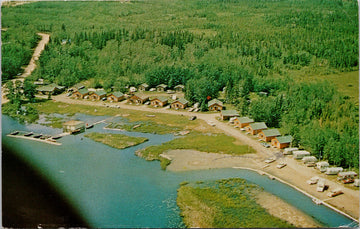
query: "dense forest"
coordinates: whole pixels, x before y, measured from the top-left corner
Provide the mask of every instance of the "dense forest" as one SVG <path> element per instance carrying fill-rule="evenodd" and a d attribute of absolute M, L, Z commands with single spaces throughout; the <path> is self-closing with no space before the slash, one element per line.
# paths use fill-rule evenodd
<path fill-rule="evenodd" d="M 359 167 L 358 112 L 358 102 L 346 95 L 340 94 L 334 86 L 326 81 L 310 82 L 298 78 L 306 79 L 307 75 L 320 75 L 358 70 L 358 1 L 326 0 L 298 0 L 276 1 L 252 0 L 217 0 L 149 1 L 114 2 L 39 2 L 12 7 L 2 6 L 2 82 L 14 78 L 31 57 L 32 51 L 39 38 L 35 33 L 42 32 L 51 34 L 51 39 L 38 62 L 38 67 L 28 80 L 35 80 L 42 78 L 67 87 L 88 79 L 93 87 L 103 87 L 107 90 L 124 90 L 125 86 L 135 86 L 145 82 L 152 86 L 163 83 L 172 87 L 178 84 L 186 84 L 186 98 L 193 102 L 199 102 L 205 111 L 208 99 L 218 97 L 225 87 L 223 101 L 239 110 L 242 115 L 249 115 L 257 121 L 264 121 L 271 127 L 281 128 L 281 133 L 293 135 L 297 144 L 334 164 L 349 167 Z"/>

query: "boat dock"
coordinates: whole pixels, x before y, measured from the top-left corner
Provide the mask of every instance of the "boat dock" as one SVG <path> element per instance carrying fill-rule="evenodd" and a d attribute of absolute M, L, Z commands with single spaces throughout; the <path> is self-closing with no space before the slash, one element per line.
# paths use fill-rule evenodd
<path fill-rule="evenodd" d="M 37 141 L 54 145 L 62 145 L 62 143 L 58 142 L 55 140 L 50 136 L 46 137 L 48 138 L 43 139 L 37 136 L 42 136 L 42 134 L 40 134 L 29 132 L 20 131 L 16 131 L 14 132 L 9 134 L 6 136 L 12 137 L 26 139 L 30 140 Z"/>

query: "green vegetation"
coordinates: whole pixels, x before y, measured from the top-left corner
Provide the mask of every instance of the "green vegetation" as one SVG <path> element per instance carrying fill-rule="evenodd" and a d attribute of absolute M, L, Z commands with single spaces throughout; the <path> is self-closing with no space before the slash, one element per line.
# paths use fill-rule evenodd
<path fill-rule="evenodd" d="M 148 140 L 147 138 L 141 137 L 133 137 L 125 135 L 119 134 L 117 134 L 99 133 L 92 132 L 88 134 L 83 135 L 97 142 L 101 142 L 102 143 L 118 149 L 122 149 L 140 144 Z"/>
<path fill-rule="evenodd" d="M 356 90 L 344 90 L 344 85 L 348 88 L 357 88 L 357 79 L 348 84 L 342 72 L 358 71 L 358 26 L 358 1 L 329 0 L 279 1 L 247 0 L 196 0 L 146 1 L 116 2 L 38 2 L 12 7 L 2 7 L 2 28 L 7 28 L 2 37 L 3 80 L 9 79 L 22 72 L 20 68 L 30 56 L 29 52 L 38 39 L 36 32 L 46 32 L 51 34 L 51 39 L 38 62 L 38 67 L 29 80 L 43 79 L 65 86 L 69 86 L 84 80 L 94 87 L 104 87 L 107 91 L 114 90 L 125 91 L 125 86 L 136 86 L 145 82 L 152 87 L 163 82 L 171 87 L 180 83 L 186 86 L 186 98 L 192 103 L 199 102 L 201 110 L 206 110 L 207 101 L 215 97 L 226 87 L 224 101 L 243 115 L 249 115 L 257 121 L 264 121 L 271 127 L 281 128 L 283 134 L 294 135 L 295 143 L 311 151 L 314 155 L 328 160 L 333 164 L 346 167 L 359 167 L 358 104 Z M 168 125 L 159 118 L 155 123 Z M 259 92 L 266 92 L 267 96 L 260 96 Z"/>
<path fill-rule="evenodd" d="M 234 178 L 232 179 L 226 179 L 213 182 L 200 183 L 200 182 L 188 184 L 186 183 L 182 184 L 178 191 L 177 203 L 180 208 L 184 223 L 188 227 L 213 228 L 241 228 L 264 227 L 268 228 L 287 227 L 292 227 L 294 226 L 278 218 L 271 215 L 255 201 L 257 191 L 262 191 L 258 185 L 247 183 L 246 179 Z"/>
<path fill-rule="evenodd" d="M 249 153 L 253 153 L 255 151 L 247 145 L 241 145 L 235 138 L 228 136 L 224 134 L 205 134 L 193 132 L 183 137 L 177 138 L 171 141 L 162 144 L 158 146 L 150 146 L 137 152 L 137 155 L 143 157 L 147 160 L 160 160 L 163 169 L 165 169 L 168 164 L 170 164 L 169 160 L 159 155 L 169 150 L 180 149 L 190 149 L 197 150 L 202 152 L 215 153 L 219 153 L 237 155 Z"/>

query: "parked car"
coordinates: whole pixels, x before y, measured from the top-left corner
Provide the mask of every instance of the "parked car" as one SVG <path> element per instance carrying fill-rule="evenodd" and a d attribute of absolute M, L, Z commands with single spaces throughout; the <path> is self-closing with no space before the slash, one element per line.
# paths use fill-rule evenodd
<path fill-rule="evenodd" d="M 260 144 L 262 145 L 266 148 L 269 148 L 270 146 L 268 143 L 264 142 Z"/>

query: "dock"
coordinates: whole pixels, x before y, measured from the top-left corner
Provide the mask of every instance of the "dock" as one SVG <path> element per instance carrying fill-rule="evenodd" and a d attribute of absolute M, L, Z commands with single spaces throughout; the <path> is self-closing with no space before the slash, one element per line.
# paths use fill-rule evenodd
<path fill-rule="evenodd" d="M 19 130 L 19 133 L 15 135 L 9 134 L 7 136 L 11 137 L 24 139 L 36 141 L 50 144 L 55 145 L 61 145 L 63 144 L 56 141 L 50 137 L 46 139 L 35 138 L 32 136 L 39 135 L 39 134 L 34 133 L 30 136 L 23 136 L 25 135 L 29 133 L 30 132 L 20 132 Z"/>

